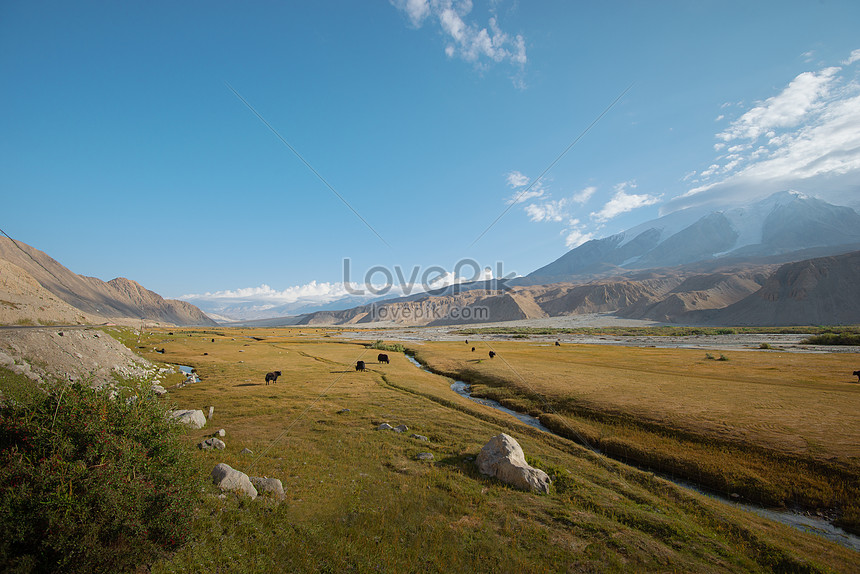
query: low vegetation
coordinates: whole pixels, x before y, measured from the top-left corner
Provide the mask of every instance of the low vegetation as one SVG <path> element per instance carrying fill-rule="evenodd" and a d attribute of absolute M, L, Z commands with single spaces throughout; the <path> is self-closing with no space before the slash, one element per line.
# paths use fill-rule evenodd
<path fill-rule="evenodd" d="M 856 568 L 856 552 L 684 490 L 654 475 L 607 459 L 567 439 L 533 429 L 502 413 L 452 393 L 449 379 L 416 368 L 405 356 L 388 348 L 391 364 L 380 364 L 366 343 L 326 337 L 330 329 L 190 330 L 125 333 L 123 340 L 147 358 L 196 367 L 201 382 L 170 390 L 169 402 L 183 408 L 215 408 L 209 426 L 179 436 L 187 467 L 203 480 L 216 463 L 223 462 L 250 475 L 281 478 L 287 498 L 282 502 L 219 495 L 209 484 L 185 514 L 175 517 L 176 528 L 187 528 L 186 543 L 146 563 L 141 569 L 157 574 L 210 571 L 227 572 L 449 572 L 681 571 L 686 572 L 849 572 Z M 454 372 L 473 372 L 475 384 L 544 413 L 543 406 L 501 374 L 512 366 L 530 385 L 552 383 L 565 392 L 554 395 L 535 389 L 558 406 L 557 415 L 571 425 L 570 412 L 594 402 L 563 384 L 534 342 L 520 341 L 494 345 L 497 358 L 479 360 L 464 343 L 428 343 L 409 345 L 420 361 Z M 478 473 L 473 460 L 488 439 L 504 431 L 519 440 L 531 464 L 545 470 L 553 480 L 549 495 L 539 495 L 516 490 Z M 604 375 L 588 369 L 643 359 L 617 349 L 607 356 L 594 354 L 564 365 L 567 373 L 585 372 L 589 378 Z M 703 360 L 700 352 L 690 362 L 654 361 L 650 368 L 663 372 L 718 369 L 743 370 L 744 357 L 723 364 Z M 203 452 L 195 445 L 220 427 L 226 429 L 226 450 Z M 597 417 L 588 438 L 608 439 L 618 426 L 599 427 Z M 381 422 L 407 425 L 409 432 L 376 431 Z M 737 377 L 723 373 L 703 382 L 716 388 Z M 639 421 L 656 425 L 641 412 L 627 412 L 631 429 Z M 275 385 L 266 385 L 263 376 L 274 369 L 284 373 Z M 153 404 L 119 401 L 112 403 L 121 410 Z M 693 381 L 691 392 L 706 402 L 714 397 L 695 392 L 702 381 Z M 365 373 L 353 369 L 358 359 L 368 363 Z M 68 479 L 49 493 L 66 493 Z M 432 453 L 433 461 L 419 460 L 419 453 Z M 674 434 L 664 446 L 670 449 L 678 443 Z M 619 383 L 607 376 L 610 392 Z M 101 508 L 101 502 L 87 499 L 92 508 Z M 129 530 L 136 541 L 144 534 Z M 128 474 L 113 477 L 123 483 Z"/>
<path fill-rule="evenodd" d="M 860 469 L 856 447 L 860 425 L 860 399 L 849 377 L 857 358 L 847 354 L 745 353 L 729 358 L 706 353 L 704 362 L 696 350 L 658 349 L 587 345 L 566 345 L 560 348 L 509 342 L 495 342 L 496 361 L 477 361 L 458 343 L 427 344 L 418 349 L 418 358 L 437 372 L 472 383 L 472 394 L 539 417 L 542 423 L 561 435 L 616 457 L 753 503 L 837 512 L 836 523 L 853 532 L 860 532 Z M 725 363 L 719 367 L 707 367 L 708 359 Z"/>
<path fill-rule="evenodd" d="M 823 333 L 818 335 L 814 335 L 803 340 L 802 343 L 812 345 L 837 345 L 860 346 L 860 333 L 843 332 L 837 333 Z"/>
<path fill-rule="evenodd" d="M 166 419 L 163 407 L 145 395 L 125 389 L 116 397 L 80 384 L 55 386 L 46 392 L 36 389 L 30 380 L 0 368 L 0 385 L 4 403 L 0 410 L 0 568 L 5 572 L 122 572 L 153 561 L 184 545 L 191 531 L 190 518 L 199 492 L 200 478 L 179 438 L 179 429 Z"/>

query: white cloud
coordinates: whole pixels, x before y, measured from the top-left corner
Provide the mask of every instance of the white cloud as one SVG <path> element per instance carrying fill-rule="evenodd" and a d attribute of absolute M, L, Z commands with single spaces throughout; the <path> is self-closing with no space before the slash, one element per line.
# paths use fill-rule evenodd
<path fill-rule="evenodd" d="M 199 294 L 188 294 L 180 296 L 179 299 L 190 301 L 211 301 L 226 302 L 255 301 L 268 304 L 272 306 L 295 302 L 306 299 L 323 302 L 333 301 L 347 295 L 348 292 L 343 283 L 333 283 L 312 281 L 304 285 L 289 287 L 280 291 L 273 289 L 268 284 L 263 284 L 258 287 L 252 287 L 218 291 Z"/>
<path fill-rule="evenodd" d="M 841 68 L 829 67 L 817 73 L 805 72 L 799 75 L 778 95 L 770 98 L 750 110 L 733 122 L 727 130 L 716 136 L 727 143 L 737 139 L 747 139 L 754 140 L 776 128 L 794 127 L 801 123 L 816 107 L 824 96 L 828 95 L 834 77 Z"/>
<path fill-rule="evenodd" d="M 829 67 L 817 72 L 806 72 L 797 76 L 782 92 L 745 113 L 725 131 L 715 136 L 722 141 L 737 140 L 727 150 L 727 154 L 701 173 L 704 178 L 699 184 L 666 204 L 663 211 L 668 212 L 708 201 L 748 200 L 784 189 L 793 189 L 814 195 L 832 202 L 851 203 L 860 184 L 860 87 L 844 69 Z M 855 50 L 846 62 L 860 60 L 860 50 Z"/>
<path fill-rule="evenodd" d="M 634 188 L 637 186 L 632 182 L 624 182 L 615 186 L 616 192 L 610 201 L 606 203 L 600 211 L 590 213 L 591 217 L 597 221 L 603 223 L 621 214 L 646 206 L 655 204 L 659 201 L 659 197 L 643 194 L 627 194 L 625 191 L 627 187 Z"/>
<path fill-rule="evenodd" d="M 593 186 L 589 186 L 577 193 L 572 197 L 572 200 L 577 203 L 583 204 L 587 202 L 594 194 L 597 190 L 597 188 Z"/>
<path fill-rule="evenodd" d="M 417 28 L 422 26 L 428 19 L 437 23 L 446 39 L 445 54 L 450 58 L 458 57 L 479 67 L 485 67 L 491 63 L 508 62 L 521 69 L 527 64 L 527 59 L 525 40 L 522 35 L 510 35 L 502 30 L 495 14 L 497 2 L 493 2 L 490 7 L 491 15 L 486 26 L 481 26 L 469 18 L 473 7 L 471 0 L 390 0 L 393 6 L 405 13 L 412 25 Z M 512 78 L 517 86 L 523 87 L 521 73 Z"/>
<path fill-rule="evenodd" d="M 507 182 L 509 186 L 513 188 L 517 187 L 521 187 L 527 185 L 530 180 L 527 176 L 518 171 L 512 171 L 507 174 Z"/>
<path fill-rule="evenodd" d="M 565 230 L 566 236 L 565 244 L 566 243 L 567 248 L 572 249 L 594 238 L 594 234 L 584 232 L 585 226 L 581 224 L 578 219 L 571 219 L 568 224 L 568 228 Z"/>
<path fill-rule="evenodd" d="M 417 28 L 421 26 L 430 13 L 430 3 L 426 0 L 391 0 L 392 4 L 401 11 L 405 12 L 413 26 Z"/>
<path fill-rule="evenodd" d="M 532 221 L 539 222 L 552 221 L 559 222 L 564 220 L 566 216 L 566 209 L 567 199 L 563 198 L 556 201 L 551 200 L 540 204 L 531 204 L 525 207 L 526 212 Z"/>
<path fill-rule="evenodd" d="M 852 51 L 848 58 L 841 63 L 847 66 L 852 64 L 860 59 L 860 48 Z"/>

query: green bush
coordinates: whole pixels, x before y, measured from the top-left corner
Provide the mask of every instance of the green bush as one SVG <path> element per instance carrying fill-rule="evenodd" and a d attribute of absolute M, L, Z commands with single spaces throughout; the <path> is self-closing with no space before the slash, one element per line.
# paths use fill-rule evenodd
<path fill-rule="evenodd" d="M 842 332 L 838 333 L 825 333 L 812 336 L 801 341 L 802 344 L 821 345 L 845 345 L 856 346 L 860 345 L 860 334 L 851 333 L 849 332 Z"/>
<path fill-rule="evenodd" d="M 122 572 L 151 561 L 183 544 L 189 535 L 194 504 L 201 485 L 178 440 L 179 427 L 165 417 L 164 409 L 155 401 L 140 397 L 112 399 L 105 393 L 77 384 L 34 397 L 27 403 L 12 401 L 0 408 L 0 570 L 23 572 Z"/>
<path fill-rule="evenodd" d="M 394 344 L 386 344 L 381 340 L 377 340 L 372 344 L 367 347 L 373 349 L 389 351 L 394 352 L 405 352 L 405 347 L 401 344 L 398 343 Z"/>

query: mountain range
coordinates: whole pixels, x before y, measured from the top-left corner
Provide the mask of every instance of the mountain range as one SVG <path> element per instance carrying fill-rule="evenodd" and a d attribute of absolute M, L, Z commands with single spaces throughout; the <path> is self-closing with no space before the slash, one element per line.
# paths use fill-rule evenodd
<path fill-rule="evenodd" d="M 664 322 L 721 325 L 750 325 L 839 324 L 860 322 L 860 261 L 860 215 L 849 207 L 838 206 L 795 192 L 779 192 L 760 201 L 719 210 L 701 208 L 678 211 L 609 237 L 588 241 L 528 275 L 498 284 L 484 282 L 453 286 L 443 290 L 372 303 L 337 311 L 321 311 L 283 320 L 281 324 L 366 324 L 380 321 L 408 325 L 442 325 L 534 319 L 590 313 L 610 313 L 623 317 Z M 280 324 L 270 318 L 266 325 Z"/>
<path fill-rule="evenodd" d="M 213 326 L 218 324 L 196 307 L 184 301 L 165 299 L 130 279 L 116 278 L 106 282 L 96 278 L 76 274 L 43 252 L 23 243 L 0 237 L 0 323 L 26 322 L 31 323 L 81 323 L 124 322 L 145 320 L 176 325 L 204 325 Z"/>
<path fill-rule="evenodd" d="M 242 308 L 242 312 L 255 320 L 242 323 L 264 326 L 293 325 L 441 325 L 498 322 L 600 313 L 659 322 L 716 325 L 860 324 L 860 216 L 852 208 L 837 206 L 794 192 L 780 192 L 758 202 L 717 210 L 701 208 L 678 211 L 606 238 L 588 241 L 526 276 L 506 281 L 486 281 L 456 285 L 406 297 L 371 300 L 346 297 L 313 309 L 307 300 L 281 307 Z M 218 325 L 210 316 L 186 301 L 165 299 L 130 279 L 118 278 L 107 281 L 75 274 L 38 249 L 0 237 L 0 323 L 29 322 L 91 323 L 121 320 L 125 322 L 146 320 L 178 325 Z M 286 317 L 271 316 L 281 312 L 292 313 Z"/>

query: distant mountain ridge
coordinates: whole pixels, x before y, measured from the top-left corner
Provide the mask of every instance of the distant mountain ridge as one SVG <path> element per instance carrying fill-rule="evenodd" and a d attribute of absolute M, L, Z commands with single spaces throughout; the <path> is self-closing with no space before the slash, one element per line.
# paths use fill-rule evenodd
<path fill-rule="evenodd" d="M 606 238 L 589 241 L 571 250 L 558 259 L 530 273 L 524 282 L 545 283 L 602 274 L 615 267 L 626 269 L 642 269 L 679 266 L 707 260 L 774 256 L 814 248 L 829 249 L 834 254 L 850 251 L 860 242 L 860 214 L 848 207 L 838 206 L 795 192 L 786 191 L 774 194 L 764 199 L 744 206 L 715 211 L 699 209 L 682 210 L 637 226 L 629 230 Z"/>
<path fill-rule="evenodd" d="M 13 242 L 6 238 L 0 238 L 0 258 L 12 264 L 8 269 L 20 274 L 25 273 L 43 288 L 82 314 L 79 320 L 89 318 L 94 320 L 119 318 L 142 319 L 187 326 L 196 325 L 214 326 L 218 324 L 196 307 L 184 301 L 165 299 L 130 279 L 118 278 L 105 282 L 95 278 L 76 274 L 43 252 L 19 241 Z M 29 284 L 24 277 L 16 284 L 23 285 Z M 70 315 L 64 312 L 63 317 Z"/>

